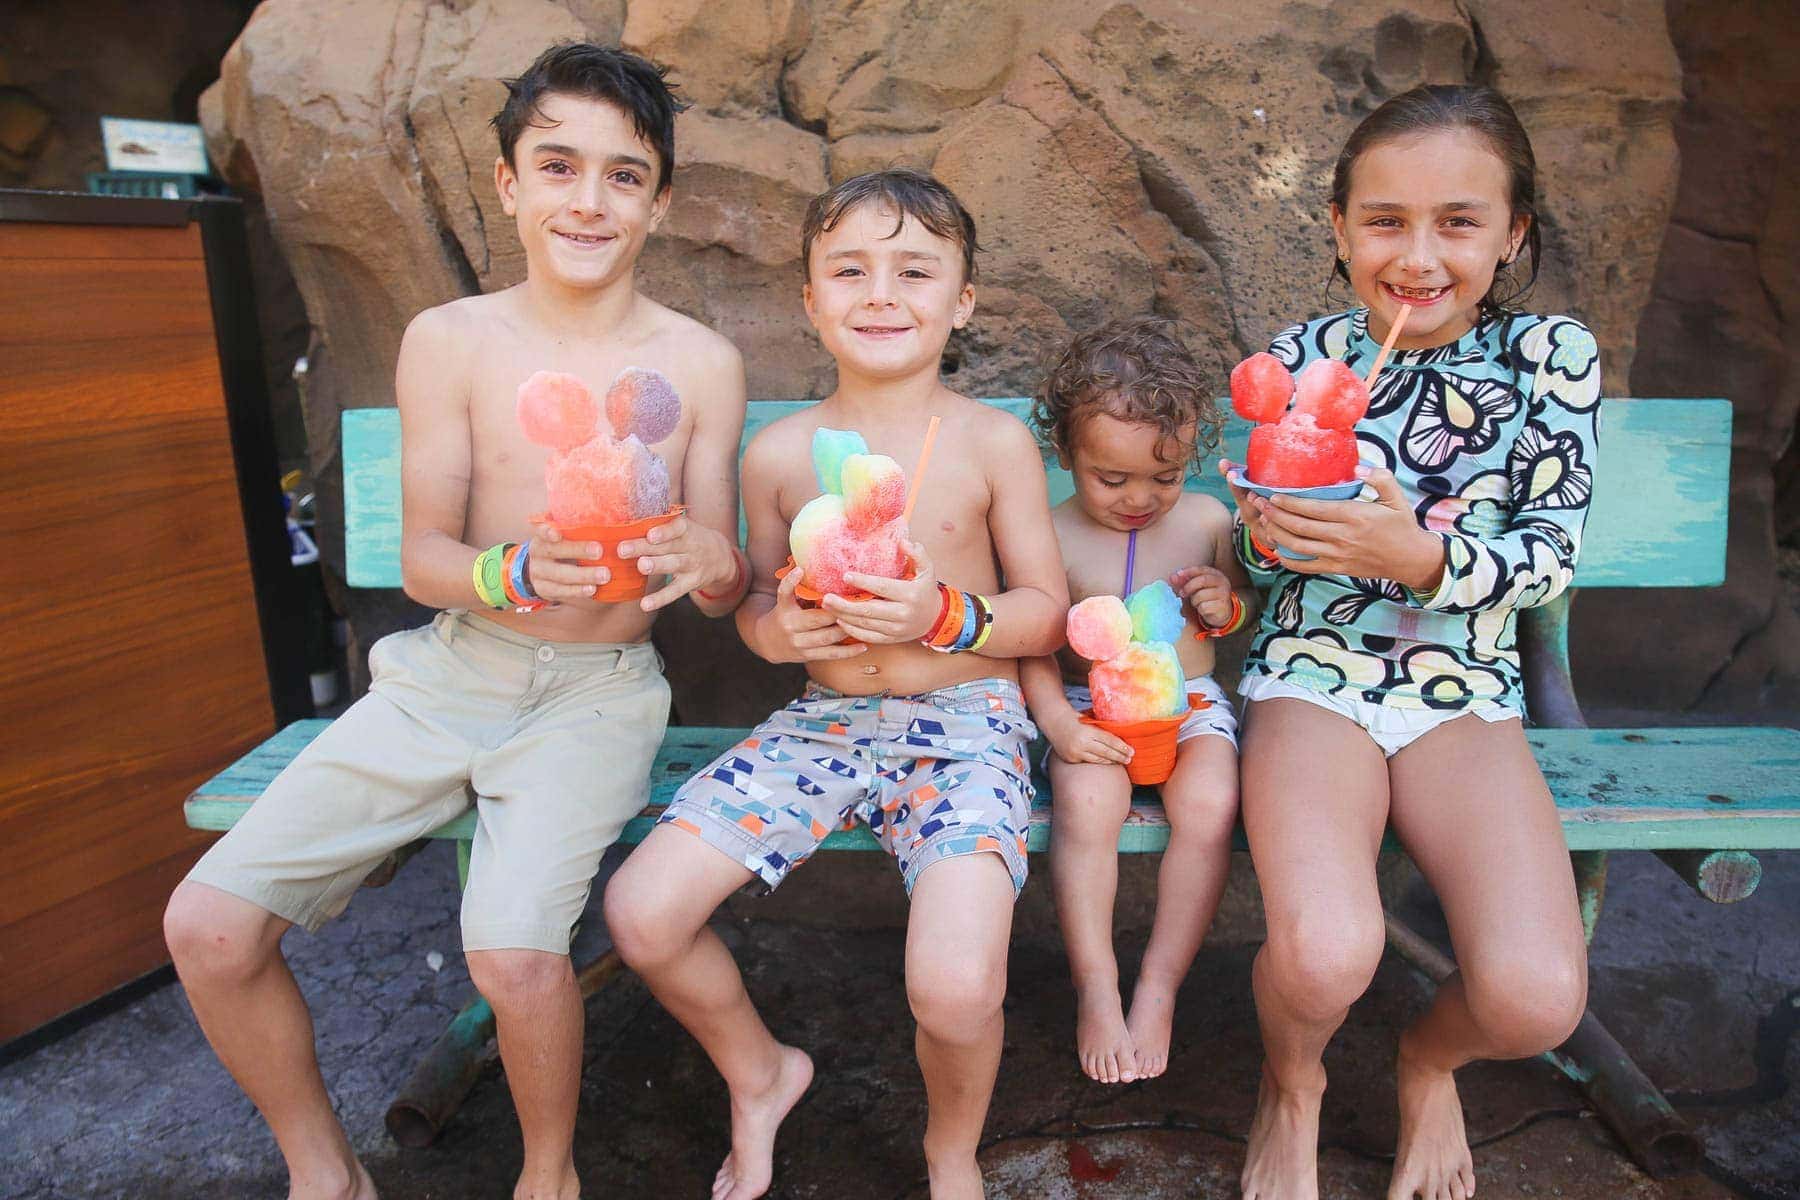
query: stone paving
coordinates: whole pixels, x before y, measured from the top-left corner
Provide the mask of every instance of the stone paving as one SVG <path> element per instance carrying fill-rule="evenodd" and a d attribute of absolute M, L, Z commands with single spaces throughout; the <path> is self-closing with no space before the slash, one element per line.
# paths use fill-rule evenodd
<path fill-rule="evenodd" d="M 1648 855 L 1615 856 L 1606 913 L 1593 949 L 1593 1008 L 1710 1144 L 1703 1173 L 1659 1183 L 1638 1171 L 1570 1083 L 1540 1062 L 1476 1065 L 1461 1076 L 1483 1199 L 1556 1196 L 1577 1200 L 1800 1199 L 1800 854 L 1767 854 L 1762 891 L 1733 909 L 1705 905 Z M 1240 856 L 1225 914 L 1182 994 L 1172 1069 L 1162 1080 L 1110 1089 L 1084 1081 L 1073 1064 L 1073 1003 L 1042 880 L 1029 890 L 1018 917 L 1007 1010 L 1007 1047 L 983 1156 L 991 1197 L 1051 1200 L 1233 1196 L 1257 1074 L 1258 1048 L 1246 977 L 1257 934 L 1247 860 Z M 903 901 L 891 871 L 876 856 L 840 855 L 817 859 L 777 898 L 734 902 L 719 920 L 776 1032 L 815 1054 L 819 1080 L 790 1120 L 778 1151 L 776 1197 L 925 1200 L 917 1142 L 925 1109 L 901 982 Z M 284 1177 L 271 1138 L 204 1045 L 178 985 L 169 984 L 0 1062 L 0 1198 L 91 1197 L 199 1200 L 283 1196 Z M 343 1121 L 386 1197 L 425 1200 L 508 1195 L 519 1160 L 518 1129 L 497 1063 L 490 1066 L 437 1147 L 405 1151 L 386 1136 L 381 1114 L 414 1062 L 470 993 L 457 949 L 453 858 L 442 843 L 410 863 L 390 887 L 362 892 L 345 918 L 315 937 L 290 935 L 287 948 L 318 1018 L 320 1055 Z M 577 1156 L 590 1197 L 702 1197 L 727 1141 L 725 1093 L 700 1052 L 632 977 L 623 976 L 590 1002 Z M 1382 1196 L 1394 1134 L 1391 1062 L 1395 1031 L 1428 994 L 1392 956 L 1330 1050 L 1321 1178 L 1327 1200 Z M 1121 922 L 1143 924 L 1154 859 L 1127 859 Z M 1427 929 L 1432 917 L 1416 888 L 1402 888 L 1401 903 Z M 591 924 L 577 956 L 585 961 L 602 938 Z M 1143 937 L 1121 937 L 1129 961 Z"/>

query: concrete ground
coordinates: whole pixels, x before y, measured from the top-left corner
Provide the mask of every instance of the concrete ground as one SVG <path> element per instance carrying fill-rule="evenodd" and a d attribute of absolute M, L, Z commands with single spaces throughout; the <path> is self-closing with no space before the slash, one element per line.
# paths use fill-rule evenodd
<path fill-rule="evenodd" d="M 1762 891 L 1742 905 L 1722 909 L 1700 901 L 1649 855 L 1617 856 L 1593 958 L 1592 1007 L 1710 1146 L 1703 1173 L 1660 1183 L 1639 1172 L 1573 1086 L 1542 1062 L 1476 1065 L 1461 1077 L 1483 1200 L 1519 1197 L 1796 1200 L 1800 1187 L 1800 854 L 1769 854 Z M 1260 1053 L 1246 976 L 1258 933 L 1246 859 L 1240 855 L 1226 912 L 1183 992 L 1171 1072 L 1161 1080 L 1109 1089 L 1081 1078 L 1072 1056 L 1073 1004 L 1043 880 L 1034 882 L 1019 910 L 1007 1008 L 1007 1046 L 983 1155 L 990 1197 L 1041 1200 L 1234 1196 Z M 901 979 L 903 902 L 892 870 L 875 855 L 827 855 L 807 866 L 777 898 L 735 901 L 719 921 L 776 1033 L 814 1053 L 819 1079 L 783 1130 L 773 1196 L 924 1200 L 918 1143 L 924 1108 Z M 131 1197 L 135 1200 L 282 1197 L 285 1178 L 268 1132 L 204 1045 L 179 986 L 169 982 L 51 1039 L 28 1042 L 0 1056 L 0 1198 Z M 381 1115 L 413 1063 L 471 992 L 458 953 L 453 859 L 442 843 L 410 863 L 390 887 L 362 892 L 347 915 L 318 936 L 290 935 L 286 947 L 317 1015 L 321 1059 L 343 1120 L 385 1196 L 409 1199 L 507 1196 L 520 1156 L 517 1126 L 498 1064 L 490 1064 L 438 1146 L 405 1151 L 388 1139 Z M 577 1155 L 589 1197 L 702 1197 L 727 1143 L 725 1092 L 697 1048 L 628 974 L 590 1001 Z M 1382 1196 L 1394 1134 L 1391 1062 L 1396 1027 L 1424 1004 L 1427 990 L 1392 956 L 1330 1050 L 1321 1175 L 1326 1198 Z M 1121 922 L 1143 926 L 1154 859 L 1129 858 Z M 1431 927 L 1428 901 L 1402 878 L 1394 890 L 1421 928 Z M 1142 945 L 1142 931 L 1121 937 L 1127 968 Z M 578 959 L 601 940 L 591 923 Z"/>

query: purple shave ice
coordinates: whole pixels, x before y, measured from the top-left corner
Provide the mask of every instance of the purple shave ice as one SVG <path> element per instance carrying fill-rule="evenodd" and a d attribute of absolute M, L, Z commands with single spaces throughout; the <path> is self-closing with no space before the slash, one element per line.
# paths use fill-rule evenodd
<path fill-rule="evenodd" d="M 605 396 L 605 410 L 616 437 L 637 436 L 648 445 L 659 442 L 675 431 L 681 415 L 681 401 L 671 381 L 663 374 L 652 369 L 628 367 L 615 377 Z"/>

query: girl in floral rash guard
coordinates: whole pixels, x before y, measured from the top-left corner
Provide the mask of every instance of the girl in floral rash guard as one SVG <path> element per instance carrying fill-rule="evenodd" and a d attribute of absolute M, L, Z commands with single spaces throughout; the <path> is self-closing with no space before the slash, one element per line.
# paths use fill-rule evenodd
<path fill-rule="evenodd" d="M 1465 1200 L 1476 1188 L 1453 1071 L 1474 1059 L 1527 1057 L 1561 1043 L 1585 1009 L 1585 949 L 1570 866 L 1553 801 L 1525 741 L 1515 614 L 1559 595 L 1573 576 L 1592 490 L 1600 380 L 1595 338 L 1576 319 L 1522 314 L 1503 305 L 1526 255 L 1538 270 L 1535 169 L 1529 140 L 1509 104 L 1490 88 L 1431 86 L 1389 100 L 1352 133 L 1334 172 L 1331 212 L 1339 263 L 1359 307 L 1284 330 L 1269 348 L 1291 371 L 1329 356 L 1366 375 L 1402 306 L 1411 311 L 1357 430 L 1364 495 L 1353 502 L 1261 497 L 1237 489 L 1236 552 L 1270 597 L 1243 671 L 1242 814 L 1267 912 L 1268 937 L 1252 972 L 1266 1063 L 1242 1181 L 1245 1200 L 1314 1198 L 1323 1049 L 1378 966 L 1385 938 L 1375 867 L 1385 828 L 1391 826 L 1443 903 L 1459 968 L 1398 1043 L 1399 1137 L 1390 1197 Z"/>
<path fill-rule="evenodd" d="M 1419 593 L 1392 579 L 1298 573 L 1256 550 L 1240 521 L 1238 551 L 1258 583 L 1271 588 L 1270 605 L 1245 664 L 1246 677 L 1265 677 L 1387 708 L 1421 711 L 1431 717 L 1469 712 L 1500 718 L 1523 711 L 1514 613 L 1560 595 L 1572 576 L 1591 493 L 1599 387 L 1598 351 L 1590 331 L 1572 318 L 1503 313 L 1481 317 L 1462 337 L 1442 346 L 1394 353 L 1375 384 L 1367 417 L 1357 427 L 1362 462 L 1391 472 L 1420 526 L 1441 538 L 1446 563 L 1437 587 Z M 1369 310 L 1361 308 L 1287 329 L 1269 348 L 1293 373 L 1319 357 L 1338 358 L 1365 375 L 1380 345 L 1368 333 Z M 1274 693 L 1256 683 L 1249 692 Z"/>

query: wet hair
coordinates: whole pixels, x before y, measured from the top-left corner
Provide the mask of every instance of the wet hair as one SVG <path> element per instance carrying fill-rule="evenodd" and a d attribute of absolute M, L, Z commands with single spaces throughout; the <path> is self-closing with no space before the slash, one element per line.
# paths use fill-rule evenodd
<path fill-rule="evenodd" d="M 1527 249 L 1530 254 L 1530 273 L 1521 285 L 1510 278 L 1504 261 L 1496 264 L 1495 276 L 1478 307 L 1484 316 L 1498 315 L 1527 292 L 1537 279 L 1542 257 L 1535 158 L 1529 138 L 1512 106 L 1497 90 L 1479 85 L 1423 85 L 1389 99 L 1363 120 L 1351 134 L 1335 163 L 1330 197 L 1341 213 L 1346 213 L 1352 170 L 1362 154 L 1376 145 L 1444 130 L 1466 130 L 1483 139 L 1490 150 L 1504 164 L 1509 178 L 1510 221 L 1524 215 L 1529 220 L 1519 259 Z M 1343 261 L 1335 261 L 1334 274 L 1348 283 L 1348 272 Z"/>
<path fill-rule="evenodd" d="M 895 228 L 889 237 L 898 236 L 909 217 L 935 236 L 956 244 L 961 252 L 964 283 L 974 280 L 975 256 L 979 249 L 974 220 L 953 192 L 934 176 L 914 169 L 891 168 L 854 176 L 810 200 L 802 225 L 801 246 L 803 269 L 810 271 L 810 251 L 817 237 L 836 228 L 848 213 L 870 204 L 890 209 L 897 214 Z"/>
<path fill-rule="evenodd" d="M 1208 380 L 1180 337 L 1175 323 L 1164 318 L 1145 316 L 1114 320 L 1074 338 L 1053 362 L 1035 396 L 1030 422 L 1041 443 L 1065 458 L 1071 458 L 1082 424 L 1097 411 L 1124 421 L 1156 425 L 1159 435 L 1155 452 L 1160 460 L 1175 463 L 1185 447 L 1181 437 L 1189 425 L 1195 426 L 1194 441 L 1182 465 L 1199 467 L 1218 442 L 1223 420 Z"/>
<path fill-rule="evenodd" d="M 515 146 L 527 127 L 539 121 L 544 97 L 561 94 L 602 101 L 613 105 L 631 118 L 635 134 L 655 151 L 658 159 L 657 193 L 668 188 L 674 165 L 674 116 L 688 106 L 673 95 L 674 87 L 665 81 L 666 70 L 630 52 L 586 42 L 563 42 L 547 48 L 519 77 L 502 81 L 510 93 L 502 108 L 489 122 L 498 135 L 502 157 L 513 167 Z"/>

